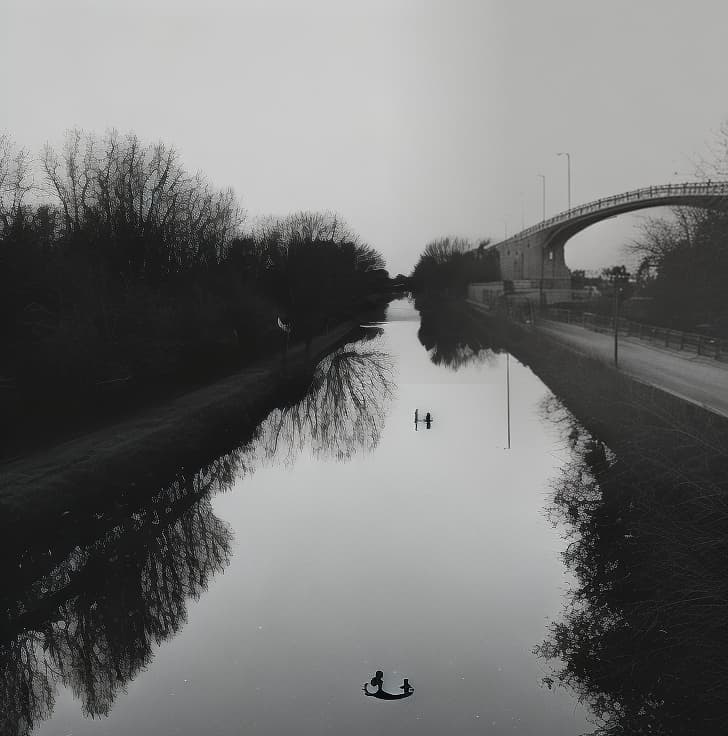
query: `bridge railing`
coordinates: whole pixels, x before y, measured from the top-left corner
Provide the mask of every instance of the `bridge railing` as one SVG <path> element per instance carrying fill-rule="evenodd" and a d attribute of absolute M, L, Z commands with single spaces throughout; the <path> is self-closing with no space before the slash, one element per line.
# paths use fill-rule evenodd
<path fill-rule="evenodd" d="M 673 349 L 728 362 L 728 339 L 715 337 L 703 334 L 675 330 L 663 327 L 648 325 L 623 318 L 619 318 L 619 331 L 621 335 L 638 339 L 660 347 Z M 542 311 L 542 316 L 548 319 L 577 325 L 594 331 L 614 333 L 614 319 L 610 316 L 586 312 L 578 312 L 561 308 L 549 308 Z"/>
<path fill-rule="evenodd" d="M 723 182 L 705 182 L 701 183 L 691 182 L 646 187 L 593 201 L 570 209 L 525 229 L 502 241 L 498 245 L 515 242 L 538 232 L 579 217 L 601 211 L 604 208 L 635 201 L 648 201 L 670 197 L 686 196 L 707 197 L 728 197 L 728 181 Z"/>

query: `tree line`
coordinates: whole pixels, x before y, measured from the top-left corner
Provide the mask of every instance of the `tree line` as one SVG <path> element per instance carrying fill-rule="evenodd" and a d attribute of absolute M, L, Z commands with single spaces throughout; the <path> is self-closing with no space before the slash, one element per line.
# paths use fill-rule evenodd
<path fill-rule="evenodd" d="M 136 135 L 111 131 L 101 138 L 72 129 L 60 149 L 47 145 L 35 160 L 7 136 L 0 136 L 0 373 L 1 386 L 15 386 L 24 401 L 86 395 L 100 385 L 132 379 L 140 385 L 198 378 L 237 366 L 281 345 L 278 319 L 292 326 L 292 336 L 307 340 L 330 323 L 350 317 L 374 293 L 385 291 L 389 283 L 381 254 L 364 243 L 337 215 L 329 212 L 302 212 L 283 217 L 266 217 L 249 225 L 232 189 L 215 189 L 203 175 L 186 170 L 176 149 L 161 142 L 144 144 Z"/>
<path fill-rule="evenodd" d="M 467 292 L 467 285 L 471 283 L 494 281 L 500 280 L 500 266 L 498 252 L 494 249 L 489 249 L 490 239 L 482 240 L 477 246 L 471 241 L 465 238 L 448 236 L 434 240 L 427 244 L 419 258 L 410 276 L 410 287 L 416 294 L 437 297 L 463 297 Z"/>
<path fill-rule="evenodd" d="M 624 248 L 637 264 L 631 271 L 624 265 L 603 268 L 599 277 L 587 277 L 583 270 L 572 271 L 572 287 L 578 289 L 594 286 L 601 298 L 569 304 L 570 309 L 590 311 L 610 315 L 613 311 L 613 296 L 615 284 L 620 287 L 621 315 L 638 321 L 683 331 L 702 332 L 717 336 L 728 336 L 728 301 L 725 297 L 725 285 L 728 280 L 728 209 L 717 201 L 712 208 L 674 207 L 668 217 L 649 217 L 642 223 L 638 237 Z"/>
<path fill-rule="evenodd" d="M 720 334 L 728 335 L 728 303 L 725 286 L 728 281 L 728 207 L 716 205 L 713 209 L 675 208 L 670 219 L 650 218 L 644 223 L 640 237 L 630 245 L 630 251 L 640 259 L 635 275 L 636 284 L 640 294 L 651 298 L 649 318 L 656 323 L 683 330 L 699 330 L 702 324 Z"/>

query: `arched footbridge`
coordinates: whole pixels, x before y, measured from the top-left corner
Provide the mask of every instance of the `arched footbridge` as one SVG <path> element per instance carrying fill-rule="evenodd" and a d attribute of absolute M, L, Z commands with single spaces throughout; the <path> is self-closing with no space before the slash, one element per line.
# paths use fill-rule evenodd
<path fill-rule="evenodd" d="M 574 235 L 597 222 L 628 212 L 655 207 L 668 206 L 687 206 L 705 208 L 728 207 L 728 182 L 672 184 L 647 187 L 601 199 L 570 209 L 524 230 L 492 246 L 499 254 L 502 279 L 521 283 L 525 289 L 527 281 L 533 289 L 562 290 L 571 288 L 571 275 L 564 259 L 564 245 Z"/>

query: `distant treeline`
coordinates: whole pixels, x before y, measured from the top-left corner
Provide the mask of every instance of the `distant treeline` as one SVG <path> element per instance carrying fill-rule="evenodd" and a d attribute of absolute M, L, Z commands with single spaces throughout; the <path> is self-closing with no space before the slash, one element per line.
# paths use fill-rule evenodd
<path fill-rule="evenodd" d="M 456 237 L 445 237 L 433 241 L 426 245 L 416 264 L 410 277 L 410 287 L 417 294 L 424 294 L 460 297 L 466 295 L 468 283 L 495 281 L 501 279 L 499 255 L 495 249 L 489 249 L 490 241 L 485 239 L 476 246 L 468 239 Z"/>
<path fill-rule="evenodd" d="M 101 385 L 132 379 L 138 383 L 161 382 L 218 373 L 280 346 L 282 337 L 277 318 L 293 325 L 292 337 L 305 340 L 331 323 L 351 316 L 370 295 L 388 290 L 390 282 L 380 253 L 364 244 L 341 219 L 330 213 L 306 212 L 264 220 L 244 228 L 244 214 L 231 189 L 215 190 L 202 175 L 186 172 L 175 149 L 162 143 L 144 144 L 133 134 L 111 132 L 99 139 L 70 130 L 60 151 L 46 145 L 37 162 L 5 136 L 0 139 L 0 392 L 11 386 L 30 401 L 63 396 L 87 396 Z"/>

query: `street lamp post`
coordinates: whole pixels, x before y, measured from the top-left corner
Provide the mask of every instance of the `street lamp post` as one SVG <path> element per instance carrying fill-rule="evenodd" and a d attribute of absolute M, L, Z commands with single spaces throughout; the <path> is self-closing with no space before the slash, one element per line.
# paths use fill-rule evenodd
<path fill-rule="evenodd" d="M 623 266 L 609 269 L 608 276 L 614 288 L 614 331 L 614 362 L 615 368 L 619 368 L 618 357 L 619 325 L 619 301 L 621 286 L 628 284 L 628 275 Z"/>
<path fill-rule="evenodd" d="M 522 192 L 520 193 L 521 205 L 521 230 L 525 230 L 525 208 L 524 193 Z"/>
<path fill-rule="evenodd" d="M 571 177 L 570 152 L 561 152 L 556 154 L 559 156 L 565 155 L 567 158 L 567 196 L 568 210 L 572 209 L 571 208 Z"/>
<path fill-rule="evenodd" d="M 541 174 L 537 174 L 537 177 L 541 178 L 542 182 L 542 220 L 546 220 L 546 179 L 545 175 Z"/>

